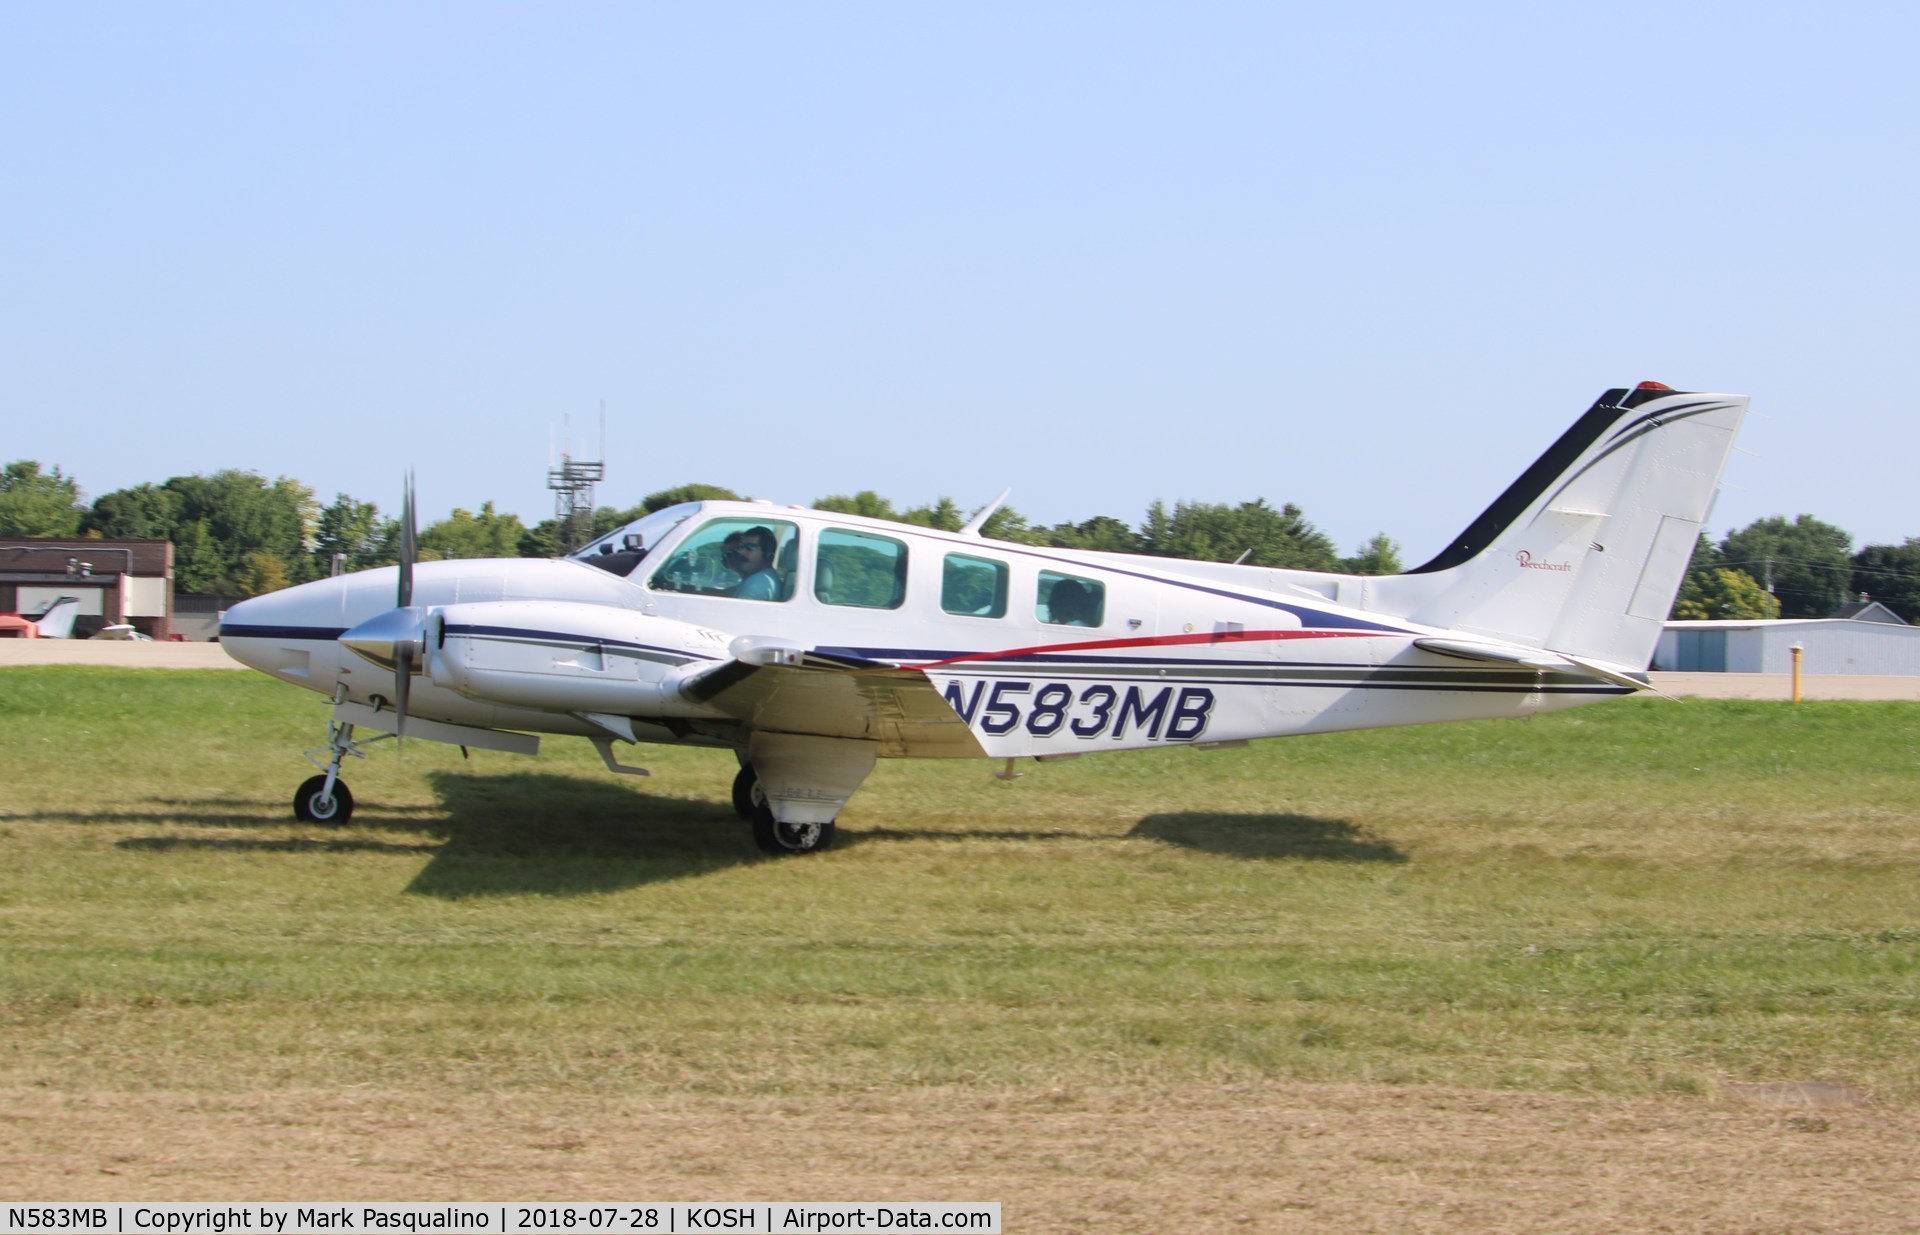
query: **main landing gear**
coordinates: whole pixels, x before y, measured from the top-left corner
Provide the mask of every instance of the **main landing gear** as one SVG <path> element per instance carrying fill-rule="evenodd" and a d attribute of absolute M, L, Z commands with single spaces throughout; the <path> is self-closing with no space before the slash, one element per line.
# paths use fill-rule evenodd
<path fill-rule="evenodd" d="M 303 756 L 323 773 L 312 777 L 301 784 L 293 799 L 293 814 L 301 822 L 337 826 L 345 824 L 352 815 L 354 799 L 347 785 L 339 777 L 341 762 L 346 757 L 366 758 L 365 748 L 378 742 L 391 739 L 393 735 L 384 733 L 358 742 L 353 739 L 354 725 L 346 722 L 329 722 L 329 745 L 305 751 Z M 324 753 L 329 756 L 324 764 L 316 756 Z"/>
<path fill-rule="evenodd" d="M 824 823 L 781 823 L 776 818 L 751 764 L 743 764 L 733 783 L 732 800 L 736 814 L 751 825 L 756 845 L 763 851 L 776 856 L 793 856 L 825 850 L 833 843 L 836 823 L 831 820 Z"/>
<path fill-rule="evenodd" d="M 834 842 L 837 814 L 874 767 L 879 745 L 873 741 L 754 731 L 739 754 L 742 769 L 735 779 L 732 798 L 736 811 L 751 824 L 756 846 L 775 856 L 796 856 L 825 850 Z"/>

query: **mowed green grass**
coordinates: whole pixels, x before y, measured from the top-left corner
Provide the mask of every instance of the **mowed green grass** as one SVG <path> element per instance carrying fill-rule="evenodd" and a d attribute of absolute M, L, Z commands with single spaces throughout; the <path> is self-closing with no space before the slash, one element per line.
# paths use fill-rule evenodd
<path fill-rule="evenodd" d="M 1000 783 L 985 762 L 885 762 L 842 815 L 838 848 L 803 860 L 761 859 L 726 802 L 735 763 L 726 752 L 633 748 L 652 779 L 609 776 L 585 741 L 551 740 L 537 759 L 388 742 L 347 768 L 359 812 L 343 830 L 295 824 L 288 804 L 324 731 L 324 702 L 253 674 L 10 667 L 0 677 L 0 1085 L 220 1091 L 287 1085 L 812 1093 L 948 1083 L 1061 1087 L 1146 1081 L 1340 1080 L 1643 1093 L 1781 1080 L 1851 1083 L 1897 1103 L 1920 1096 L 1920 704 L 1623 700 L 1528 722 L 1488 722 L 1022 765 L 1023 779 Z"/>

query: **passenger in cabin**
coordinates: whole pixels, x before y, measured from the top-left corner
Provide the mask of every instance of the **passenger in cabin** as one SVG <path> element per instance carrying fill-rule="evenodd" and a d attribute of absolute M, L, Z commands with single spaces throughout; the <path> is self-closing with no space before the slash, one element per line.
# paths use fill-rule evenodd
<path fill-rule="evenodd" d="M 755 526 L 743 531 L 729 534 L 723 542 L 723 562 L 727 568 L 740 576 L 741 582 L 732 589 L 730 594 L 739 598 L 773 601 L 780 597 L 781 583 L 773 562 L 777 547 L 774 535 L 766 526 Z"/>
<path fill-rule="evenodd" d="M 1055 583 L 1048 595 L 1047 606 L 1049 623 L 1077 626 L 1089 626 L 1093 624 L 1093 599 L 1087 588 L 1076 580 L 1064 579 Z"/>

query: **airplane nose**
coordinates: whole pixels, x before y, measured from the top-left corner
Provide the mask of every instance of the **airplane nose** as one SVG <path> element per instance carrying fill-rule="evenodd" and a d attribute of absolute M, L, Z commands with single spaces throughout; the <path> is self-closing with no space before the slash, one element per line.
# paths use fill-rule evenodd
<path fill-rule="evenodd" d="M 246 600 L 229 608 L 222 617 L 220 637 L 224 650 L 241 663 L 280 678 L 317 689 L 328 689 L 337 655 L 335 642 L 343 630 L 346 592 L 339 579 L 326 579 Z"/>

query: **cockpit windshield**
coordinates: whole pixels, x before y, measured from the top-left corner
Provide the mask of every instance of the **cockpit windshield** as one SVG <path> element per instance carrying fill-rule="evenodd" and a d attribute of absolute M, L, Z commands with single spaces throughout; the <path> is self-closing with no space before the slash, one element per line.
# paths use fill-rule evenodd
<path fill-rule="evenodd" d="M 573 559 L 623 577 L 628 576 L 653 548 L 674 528 L 697 511 L 698 503 L 683 503 L 653 512 L 608 533 L 571 555 Z"/>

